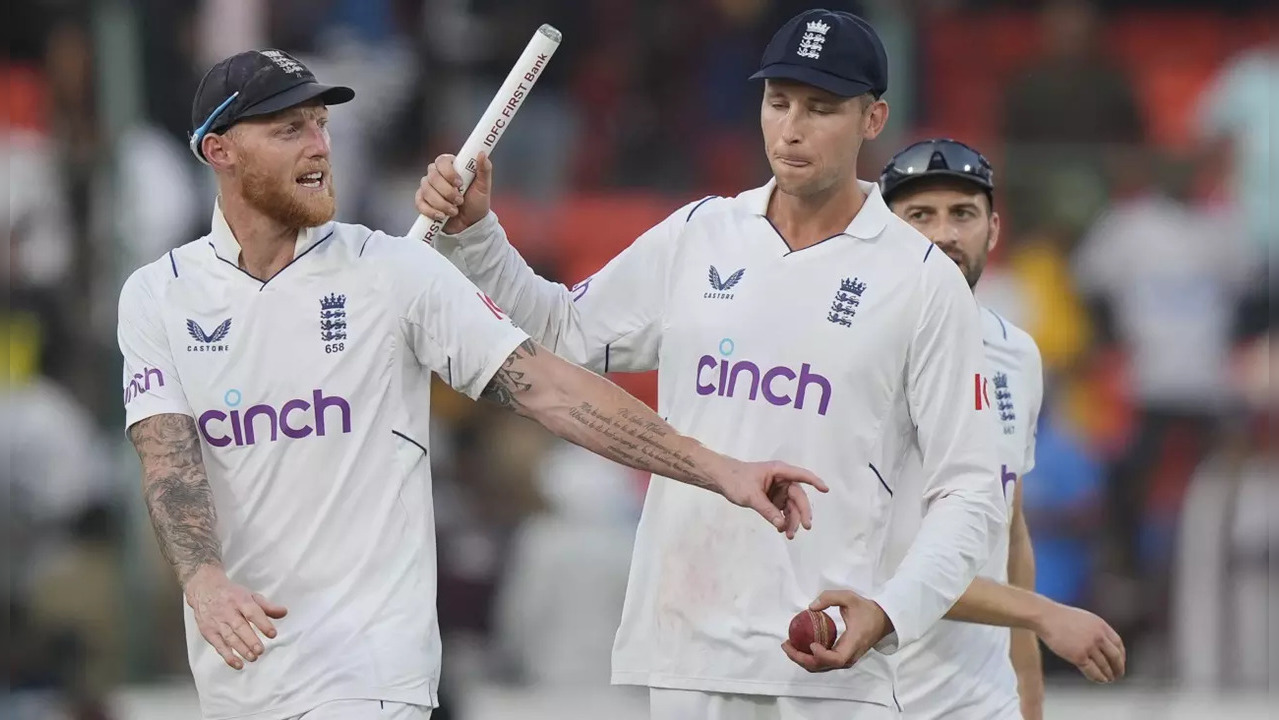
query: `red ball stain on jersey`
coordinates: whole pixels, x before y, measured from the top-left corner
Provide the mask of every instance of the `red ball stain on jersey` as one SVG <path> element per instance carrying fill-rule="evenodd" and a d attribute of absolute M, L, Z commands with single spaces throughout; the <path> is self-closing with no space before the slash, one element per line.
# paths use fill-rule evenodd
<path fill-rule="evenodd" d="M 801 652 L 809 653 L 812 643 L 816 642 L 828 649 L 832 648 L 837 638 L 837 631 L 834 620 L 826 613 L 806 609 L 794 616 L 789 625 L 789 640 L 794 647 Z"/>

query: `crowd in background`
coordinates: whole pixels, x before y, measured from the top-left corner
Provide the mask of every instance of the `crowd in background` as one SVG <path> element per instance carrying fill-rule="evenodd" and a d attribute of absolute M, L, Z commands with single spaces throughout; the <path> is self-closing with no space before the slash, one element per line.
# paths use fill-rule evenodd
<path fill-rule="evenodd" d="M 1024 487 L 1041 593 L 1097 611 L 1125 634 L 1132 676 L 1215 687 L 1257 684 L 1276 676 L 1274 609 L 1266 602 L 1279 505 L 1275 456 L 1266 434 L 1278 399 L 1269 384 L 1273 335 L 1269 261 L 1277 247 L 1275 120 L 1279 104 L 1279 51 L 1274 10 L 1249 2 L 1083 2 L 797 2 L 758 0 L 99 0 L 34 0 L 11 7 L 4 150 L 10 162 L 10 202 L 6 208 L 9 372 L 4 385 L 6 595 L 12 625 L 6 666 L 13 689 L 68 688 L 92 718 L 93 701 L 119 684 L 187 674 L 179 591 L 154 546 L 121 422 L 114 299 L 127 272 L 206 232 L 213 201 L 212 177 L 186 150 L 191 98 L 205 68 L 243 48 L 276 47 L 300 57 L 325 82 L 353 85 L 357 100 L 331 114 L 339 219 L 404 233 L 413 221 L 412 192 L 431 157 L 458 148 L 534 29 L 548 21 L 566 38 L 496 154 L 498 209 L 516 242 L 543 275 L 571 285 L 672 209 L 708 193 L 734 194 L 767 179 L 758 133 L 759 87 L 746 82 L 771 32 L 796 11 L 822 5 L 862 11 L 882 28 L 893 60 L 891 131 L 866 149 L 861 176 L 871 180 L 898 144 L 931 134 L 954 136 L 982 148 L 994 162 L 1005 236 L 977 296 L 1033 335 L 1045 357 L 1046 393 L 1035 468 Z M 470 673 L 524 683 L 604 682 L 646 478 L 563 444 L 528 423 L 438 388 L 433 447 L 447 686 Z M 655 401 L 651 377 L 617 379 L 643 399 Z M 567 601 L 582 582 L 591 594 Z"/>

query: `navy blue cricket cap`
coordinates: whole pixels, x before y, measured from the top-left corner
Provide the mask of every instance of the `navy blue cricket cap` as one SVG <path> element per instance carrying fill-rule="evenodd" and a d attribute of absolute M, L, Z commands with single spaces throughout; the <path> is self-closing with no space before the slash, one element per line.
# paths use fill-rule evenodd
<path fill-rule="evenodd" d="M 978 150 L 962 142 L 948 138 L 934 138 L 917 142 L 902 149 L 891 158 L 881 173 L 880 181 L 882 198 L 889 203 L 901 188 L 923 179 L 937 177 L 953 177 L 970 183 L 986 193 L 993 203 L 994 183 L 994 172 L 991 164 Z"/>
<path fill-rule="evenodd" d="M 192 130 L 190 148 L 197 158 L 205 162 L 200 145 L 205 135 L 223 132 L 240 120 L 275 113 L 318 98 L 328 105 L 342 104 L 354 99 L 354 91 L 349 87 L 321 85 L 313 73 L 293 57 L 279 50 L 244 51 L 223 60 L 209 70 L 199 84 L 192 106 Z"/>
<path fill-rule="evenodd" d="M 816 9 L 803 12 L 790 20 L 775 34 L 764 51 L 760 70 L 749 79 L 789 79 L 817 87 L 842 97 L 853 97 L 869 92 L 877 99 L 887 91 L 888 63 L 885 49 L 873 27 L 863 19 L 848 12 Z"/>

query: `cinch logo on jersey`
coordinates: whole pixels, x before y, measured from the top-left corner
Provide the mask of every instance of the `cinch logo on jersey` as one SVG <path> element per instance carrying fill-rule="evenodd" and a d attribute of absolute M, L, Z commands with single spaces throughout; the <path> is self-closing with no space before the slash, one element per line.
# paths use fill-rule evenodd
<path fill-rule="evenodd" d="M 224 399 L 229 411 L 212 409 L 204 412 L 198 417 L 198 427 L 205 440 L 214 447 L 254 445 L 259 442 L 276 442 L 282 434 L 286 438 L 299 439 L 311 436 L 322 437 L 337 427 L 325 423 L 335 419 L 330 412 L 337 411 L 343 435 L 351 432 L 351 406 L 345 398 L 338 396 L 326 396 L 321 389 L 314 390 L 310 400 L 299 398 L 288 400 L 278 407 L 266 404 L 255 404 L 242 411 L 237 408 L 243 403 L 240 391 L 233 389 L 226 392 Z"/>
<path fill-rule="evenodd" d="M 1001 464 L 1001 482 L 1004 494 L 1006 499 L 1010 497 L 1009 490 L 1009 486 L 1017 481 L 1017 475 L 1015 472 L 1011 472 L 1006 464 Z"/>
<path fill-rule="evenodd" d="M 580 282 L 571 288 L 572 296 L 572 301 L 576 302 L 582 298 L 589 289 L 590 285 L 595 276 L 591 276 Z"/>
<path fill-rule="evenodd" d="M 224 352 L 229 350 L 229 345 L 221 342 L 228 336 L 231 325 L 231 319 L 227 318 L 210 333 L 206 333 L 200 325 L 194 320 L 188 318 L 187 323 L 188 334 L 198 343 L 193 345 L 188 345 L 187 350 L 191 352 Z"/>
<path fill-rule="evenodd" d="M 798 372 L 784 365 L 762 370 L 757 364 L 748 360 L 731 361 L 729 357 L 736 349 L 731 338 L 724 338 L 719 345 L 720 359 L 704 354 L 698 361 L 696 384 L 697 394 L 706 396 L 734 397 L 743 392 L 748 400 L 755 401 L 761 394 L 766 401 L 775 406 L 790 406 L 800 410 L 804 409 L 808 394 L 814 387 L 821 391 L 816 413 L 824 416 L 828 408 L 832 389 L 828 379 L 817 373 L 812 372 L 810 364 L 804 362 Z"/>
<path fill-rule="evenodd" d="M 165 383 L 163 373 L 159 369 L 147 367 L 140 373 L 134 373 L 128 384 L 124 389 L 124 405 L 128 404 L 138 396 L 147 392 L 153 388 L 151 382 L 153 378 L 157 381 L 156 387 L 164 387 Z"/>

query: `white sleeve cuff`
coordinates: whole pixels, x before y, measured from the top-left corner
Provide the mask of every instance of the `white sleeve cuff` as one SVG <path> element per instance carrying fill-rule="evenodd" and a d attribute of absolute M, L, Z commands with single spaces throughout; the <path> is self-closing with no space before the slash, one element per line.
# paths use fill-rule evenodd
<path fill-rule="evenodd" d="M 907 644 L 913 639 L 912 632 L 913 624 L 910 619 L 904 603 L 897 598 L 898 593 L 897 588 L 891 582 L 878 593 L 868 597 L 880 607 L 891 622 L 894 629 L 872 648 L 884 655 L 890 655 L 898 651 L 903 644 Z"/>
<path fill-rule="evenodd" d="M 504 234 L 495 213 L 491 210 L 486 216 L 469 227 L 456 234 L 448 234 L 441 231 L 436 237 L 433 246 L 437 251 L 470 278 L 474 280 L 473 274 L 477 268 L 484 266 L 486 258 L 492 254 L 504 238 Z"/>
<path fill-rule="evenodd" d="M 463 247 L 491 240 L 494 232 L 498 226 L 498 220 L 494 211 L 490 210 L 485 217 L 456 234 L 450 234 L 441 230 L 438 234 L 437 238 L 447 239 Z"/>

